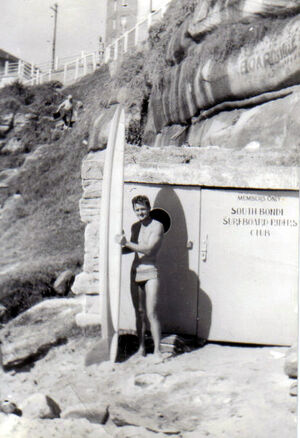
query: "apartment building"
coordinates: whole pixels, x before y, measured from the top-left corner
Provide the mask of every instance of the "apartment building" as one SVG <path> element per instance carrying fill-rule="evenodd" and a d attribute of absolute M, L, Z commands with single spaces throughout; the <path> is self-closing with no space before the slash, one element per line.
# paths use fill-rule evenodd
<path fill-rule="evenodd" d="M 105 42 L 107 46 L 117 38 L 132 28 L 141 20 L 146 17 L 152 12 L 157 10 L 169 2 L 171 0 L 107 0 L 107 8 L 106 31 Z"/>

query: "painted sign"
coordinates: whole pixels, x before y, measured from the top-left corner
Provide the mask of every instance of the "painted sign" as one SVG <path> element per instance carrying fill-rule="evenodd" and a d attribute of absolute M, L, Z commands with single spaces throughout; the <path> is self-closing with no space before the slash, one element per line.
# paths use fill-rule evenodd
<path fill-rule="evenodd" d="M 293 228 L 298 226 L 297 218 L 295 215 L 295 209 L 290 206 L 285 197 L 276 194 L 270 195 L 263 195 L 258 193 L 256 194 L 237 194 L 235 204 L 229 207 L 222 219 L 223 226 L 241 228 L 247 232 L 252 237 L 270 237 L 277 233 L 281 233 L 283 228 Z"/>
<path fill-rule="evenodd" d="M 298 201 L 297 192 L 271 191 L 213 190 L 204 189 L 201 193 L 201 232 L 200 291 L 211 299 L 211 315 L 209 339 L 217 341 L 288 345 L 294 342 L 297 334 L 298 245 Z M 208 318 L 199 306 L 198 314 L 199 320 L 198 333 L 201 337 L 203 322 Z"/>

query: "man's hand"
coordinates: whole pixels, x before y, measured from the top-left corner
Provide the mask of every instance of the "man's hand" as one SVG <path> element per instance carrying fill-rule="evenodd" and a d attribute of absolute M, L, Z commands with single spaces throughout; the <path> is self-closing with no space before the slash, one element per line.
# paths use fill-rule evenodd
<path fill-rule="evenodd" d="M 125 246 L 127 242 L 127 240 L 125 234 L 126 233 L 121 233 L 123 234 L 117 235 L 116 234 L 115 239 L 116 243 L 120 244 L 121 246 Z"/>

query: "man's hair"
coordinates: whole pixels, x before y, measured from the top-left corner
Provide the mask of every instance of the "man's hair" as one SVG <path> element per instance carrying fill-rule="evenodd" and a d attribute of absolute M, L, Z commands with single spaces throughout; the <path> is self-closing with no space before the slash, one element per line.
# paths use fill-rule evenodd
<path fill-rule="evenodd" d="M 136 204 L 140 204 L 145 206 L 146 207 L 150 209 L 151 208 L 150 203 L 150 202 L 147 196 L 142 195 L 138 195 L 133 198 L 132 199 L 132 207 L 134 208 Z"/>

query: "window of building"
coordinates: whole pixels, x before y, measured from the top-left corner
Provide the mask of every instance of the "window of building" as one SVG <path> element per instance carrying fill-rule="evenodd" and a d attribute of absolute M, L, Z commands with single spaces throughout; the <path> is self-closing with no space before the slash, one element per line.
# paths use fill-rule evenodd
<path fill-rule="evenodd" d="M 112 20 L 112 27 L 114 31 L 116 28 L 116 20 Z"/>
<path fill-rule="evenodd" d="M 118 11 L 117 10 L 117 0 L 114 0 L 114 12 Z"/>
<path fill-rule="evenodd" d="M 126 29 L 127 21 L 127 17 L 123 16 L 121 18 L 121 23 L 122 31 L 124 32 Z"/>

